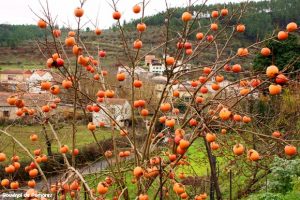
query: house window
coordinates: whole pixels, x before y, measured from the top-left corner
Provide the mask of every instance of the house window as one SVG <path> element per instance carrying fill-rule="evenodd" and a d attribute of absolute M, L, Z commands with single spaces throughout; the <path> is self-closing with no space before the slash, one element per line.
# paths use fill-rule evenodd
<path fill-rule="evenodd" d="M 3 111 L 3 116 L 5 117 L 9 117 L 10 115 L 9 111 Z"/>
<path fill-rule="evenodd" d="M 15 75 L 8 75 L 8 80 L 15 80 Z"/>

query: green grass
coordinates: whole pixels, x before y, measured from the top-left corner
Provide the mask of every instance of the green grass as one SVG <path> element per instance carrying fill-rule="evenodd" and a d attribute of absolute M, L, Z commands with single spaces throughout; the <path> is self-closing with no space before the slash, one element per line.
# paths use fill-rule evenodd
<path fill-rule="evenodd" d="M 186 176 L 206 176 L 209 168 L 209 166 L 205 152 L 205 147 L 201 139 L 197 139 L 189 149 L 188 153 L 186 154 L 188 157 L 187 161 L 191 164 L 187 166 L 179 166 L 176 171 L 178 176 L 179 172 L 184 172 Z M 104 171 L 97 173 L 84 176 L 91 188 L 96 189 L 98 183 L 105 180 L 106 175 L 104 175 Z M 131 199 L 134 199 L 137 192 L 137 184 L 132 184 L 131 181 L 133 177 L 130 167 L 128 172 L 127 170 L 123 175 L 125 177 L 126 185 L 128 188 L 129 194 Z M 154 196 L 158 189 L 159 185 L 159 178 L 157 177 L 147 193 L 149 195 L 149 199 L 154 199 Z M 127 169 L 132 165 L 129 160 L 125 162 L 121 163 L 121 169 Z M 116 190 L 115 185 L 109 189 L 109 193 L 106 197 L 111 200 L 113 196 L 112 191 Z M 170 199 L 176 199 L 177 197 L 173 192 L 171 188 L 169 188 L 170 192 L 169 191 Z M 179 181 L 181 180 L 178 177 L 175 178 Z M 172 185 L 168 182 L 166 186 Z"/>
<path fill-rule="evenodd" d="M 190 165 L 188 165 L 180 166 L 177 171 L 178 173 L 183 172 L 188 176 L 188 175 L 193 176 L 206 176 L 208 172 L 209 168 L 208 159 L 205 152 L 206 152 L 205 147 L 203 142 L 200 138 L 196 140 L 195 141 L 189 149 L 187 153 L 186 154 L 188 157 L 187 161 L 188 161 Z"/>
<path fill-rule="evenodd" d="M 13 126 L 8 128 L 7 132 L 11 134 L 32 152 L 36 149 L 40 148 L 45 155 L 47 153 L 46 148 L 45 137 L 42 131 L 42 126 L 34 125 L 36 126 Z M 13 140 L 2 133 L 0 133 L 0 152 L 4 152 L 9 158 L 14 154 L 20 155 L 21 159 L 28 159 L 27 154 L 16 144 L 15 144 Z M 86 126 L 81 125 L 77 127 L 76 140 L 76 148 L 80 148 L 84 146 L 95 142 L 91 132 L 87 130 Z M 70 149 L 72 146 L 72 130 L 71 126 L 66 126 L 61 129 L 57 131 L 58 136 L 62 143 L 63 144 L 68 145 Z M 102 140 L 107 139 L 111 137 L 111 133 L 110 129 L 104 128 L 98 128 L 96 132 L 96 136 L 98 140 Z M 52 132 L 48 126 L 46 132 L 51 141 L 52 145 L 52 153 L 58 152 L 59 147 L 56 141 Z M 40 139 L 36 143 L 29 140 L 31 134 L 36 133 Z M 2 130 L 5 127 L 0 127 Z"/>
<path fill-rule="evenodd" d="M 21 65 L 0 65 L 0 70 L 15 69 L 22 69 L 26 70 L 41 69 L 46 67 L 39 65 L 25 65 L 19 64 Z"/>

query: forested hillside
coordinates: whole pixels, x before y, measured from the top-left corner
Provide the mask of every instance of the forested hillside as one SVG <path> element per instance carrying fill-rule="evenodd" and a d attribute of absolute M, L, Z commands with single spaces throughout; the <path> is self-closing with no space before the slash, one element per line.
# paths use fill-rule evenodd
<path fill-rule="evenodd" d="M 241 46 L 246 46 L 248 43 L 263 39 L 267 35 L 272 33 L 272 30 L 282 28 L 290 21 L 300 22 L 300 17 L 299 13 L 300 5 L 296 0 L 273 0 L 269 1 L 252 2 L 246 7 L 245 14 L 240 21 L 241 23 L 248 24 L 244 35 L 239 36 L 239 40 L 232 43 L 231 48 L 233 51 Z M 39 49 L 32 46 L 32 41 L 42 39 L 45 35 L 50 36 L 49 31 L 42 30 L 34 25 L 16 25 L 0 24 L 0 46 L 2 54 L 0 56 L 0 64 L 2 69 L 6 67 L 35 67 L 45 65 L 41 59 Z M 173 31 L 172 36 L 177 37 L 177 33 L 182 28 L 181 13 L 187 8 L 171 8 L 168 13 L 162 12 L 152 16 L 146 17 L 144 20 L 150 30 L 144 35 L 145 52 L 161 42 L 162 34 L 162 28 L 169 13 L 170 23 Z M 104 64 L 109 65 L 113 64 L 118 60 L 122 59 L 122 51 L 121 44 L 111 45 L 106 45 L 113 42 L 118 41 L 119 33 L 114 25 L 109 30 L 104 30 L 100 40 L 87 25 L 82 31 L 83 39 L 87 41 L 92 41 L 99 42 L 101 39 L 101 47 L 109 52 L 110 59 Z M 205 32 L 210 26 L 210 20 L 209 16 L 212 10 L 217 8 L 221 9 L 226 5 L 218 4 L 216 5 L 209 5 L 203 7 L 199 5 L 189 8 L 195 13 L 200 11 L 200 21 L 190 28 Z M 124 24 L 127 36 L 130 40 L 134 39 L 136 32 L 136 25 L 139 20 L 133 20 Z M 225 6 L 234 12 L 244 5 L 243 3 L 231 3 Z M 69 30 L 60 26 L 63 36 L 66 35 Z M 211 56 L 208 52 L 204 57 L 209 60 Z M 196 40 L 192 34 L 189 38 L 191 40 Z M 11 58 L 11 53 L 14 53 L 15 57 Z M 158 37 L 153 37 L 154 33 Z M 219 23 L 222 27 L 222 22 Z"/>
<path fill-rule="evenodd" d="M 248 6 L 245 17 L 241 21 L 247 25 L 247 30 L 245 34 L 249 39 L 263 38 L 267 34 L 274 28 L 282 27 L 290 21 L 300 22 L 300 17 L 299 12 L 300 8 L 300 4 L 298 0 L 269 0 L 267 1 L 251 2 Z M 22 41 L 34 39 L 38 37 L 42 37 L 44 35 L 43 31 L 32 25 L 14 25 L 0 24 L 0 45 L 1 47 L 5 46 L 14 47 L 18 45 Z M 148 26 L 160 26 L 164 24 L 164 17 L 161 16 L 167 13 L 158 13 L 158 14 L 144 18 Z M 185 8 L 175 8 L 171 10 L 173 19 L 172 17 L 171 23 L 175 29 L 178 25 L 182 23 L 179 19 L 182 13 Z M 203 14 L 210 13 L 217 5 L 213 5 L 202 7 L 199 5 L 191 8 L 194 11 L 203 10 Z M 240 6 L 240 3 L 231 3 L 225 7 L 236 9 Z M 127 27 L 135 28 L 135 24 L 139 20 L 135 20 L 127 24 Z M 209 24 L 209 19 L 203 18 L 201 23 L 205 24 Z M 225 4 L 218 4 L 217 7 L 223 8 Z"/>
<path fill-rule="evenodd" d="M 270 34 L 272 30 L 278 28 L 283 27 L 290 21 L 300 22 L 299 9 L 300 11 L 300 4 L 298 0 L 264 0 L 266 1 L 250 2 L 247 6 L 246 12 L 244 16 L 241 20 L 241 22 L 247 24 L 247 30 L 244 35 L 249 39 L 263 38 L 266 34 Z M 164 24 L 164 17 L 161 15 L 166 16 L 166 12 L 162 12 L 152 16 L 144 18 L 148 26 L 159 26 Z M 173 17 L 170 23 L 175 28 L 182 24 L 181 19 L 180 21 L 181 14 L 186 8 L 175 8 L 170 11 Z M 196 12 L 201 10 L 203 15 L 208 14 L 208 15 L 217 7 L 222 8 L 226 5 L 222 4 L 213 5 L 205 6 L 199 5 L 192 7 L 190 11 L 196 11 Z M 242 3 L 231 3 L 225 6 L 232 10 L 236 10 L 240 7 Z M 209 18 L 204 18 L 204 17 L 200 20 L 203 27 L 205 27 L 205 25 L 210 23 Z M 134 27 L 139 20 L 135 20 L 130 23 L 126 25 Z"/>

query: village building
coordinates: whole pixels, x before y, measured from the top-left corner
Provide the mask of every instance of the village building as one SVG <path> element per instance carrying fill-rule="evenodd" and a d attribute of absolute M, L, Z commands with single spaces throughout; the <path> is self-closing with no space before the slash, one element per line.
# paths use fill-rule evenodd
<path fill-rule="evenodd" d="M 145 58 L 145 65 L 148 66 L 151 64 L 154 59 L 156 59 L 156 56 L 154 55 L 146 55 Z"/>
<path fill-rule="evenodd" d="M 17 107 L 13 105 L 9 105 L 7 102 L 7 98 L 14 96 L 19 98 L 25 101 L 26 107 L 30 109 L 32 108 L 36 109 L 44 105 L 47 105 L 49 101 L 51 98 L 51 94 L 47 93 L 40 94 L 30 93 L 18 93 L 4 92 L 0 92 L 0 119 L 3 120 L 14 120 L 19 118 L 16 113 L 18 109 Z"/>
<path fill-rule="evenodd" d="M 138 65 L 135 69 L 135 76 L 139 77 L 141 79 L 147 79 L 153 76 L 153 73 L 152 73 L 145 69 L 139 66 Z M 127 77 L 132 73 L 132 69 L 127 66 L 119 66 L 118 69 L 118 73 L 125 73 Z"/>
<path fill-rule="evenodd" d="M 130 125 L 132 113 L 131 106 L 128 100 L 124 99 L 116 98 L 106 98 L 103 103 L 100 104 L 102 109 L 98 112 L 93 112 L 93 123 L 99 126 L 100 122 L 104 123 L 108 128 L 112 123 L 111 118 L 106 114 L 109 114 L 121 127 Z"/>
<path fill-rule="evenodd" d="M 43 81 L 48 81 L 53 83 L 51 84 L 59 84 L 59 82 L 61 82 L 60 77 L 58 74 L 54 73 L 49 70 L 34 70 L 32 74 L 28 79 L 28 85 L 30 94 L 31 93 L 45 93 L 46 91 L 41 90 L 40 83 Z"/>
<path fill-rule="evenodd" d="M 12 92 L 21 91 L 26 91 L 28 88 L 27 82 L 32 73 L 30 70 L 12 69 L 6 69 L 8 70 L 4 70 L 0 71 L 0 91 Z"/>

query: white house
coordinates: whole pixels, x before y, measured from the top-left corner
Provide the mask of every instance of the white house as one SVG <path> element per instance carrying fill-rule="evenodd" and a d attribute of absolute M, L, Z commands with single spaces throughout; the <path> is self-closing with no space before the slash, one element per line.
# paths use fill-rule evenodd
<path fill-rule="evenodd" d="M 165 65 L 160 62 L 159 60 L 155 59 L 154 59 L 150 65 L 149 63 L 149 72 L 153 72 L 151 73 L 156 74 L 163 75 L 166 69 Z M 176 73 L 177 72 L 185 72 L 191 69 L 191 64 L 182 64 L 182 61 L 178 60 L 176 66 L 173 71 Z"/>
<path fill-rule="evenodd" d="M 139 66 L 138 65 L 135 69 L 135 75 L 136 75 L 143 78 L 148 78 L 153 76 L 153 74 L 147 70 Z M 125 73 L 127 77 L 128 76 L 130 75 L 128 74 L 132 74 L 132 69 L 127 66 L 119 66 L 118 69 L 118 73 Z"/>
<path fill-rule="evenodd" d="M 110 117 L 105 113 L 107 113 L 117 121 L 120 126 L 130 125 L 132 113 L 131 110 L 131 106 L 128 100 L 124 99 L 116 98 L 106 98 L 104 102 L 100 104 L 102 108 L 98 113 L 94 112 L 93 113 L 93 123 L 98 126 L 99 126 L 100 122 L 104 122 L 105 126 L 110 126 L 112 121 Z"/>
<path fill-rule="evenodd" d="M 35 70 L 29 78 L 28 78 L 29 92 L 34 93 L 40 93 L 47 92 L 42 90 L 41 90 L 40 86 L 40 82 L 45 81 L 53 81 L 54 78 L 52 73 L 50 71 L 46 70 Z"/>
<path fill-rule="evenodd" d="M 166 69 L 165 65 L 163 64 L 158 60 L 154 59 L 149 65 L 149 72 L 154 73 L 152 74 L 156 74 L 163 75 L 163 74 Z"/>
<path fill-rule="evenodd" d="M 178 60 L 176 65 L 178 66 L 174 69 L 175 74 L 177 72 L 185 72 L 191 70 L 191 64 L 182 64 L 182 61 L 180 60 Z"/>

